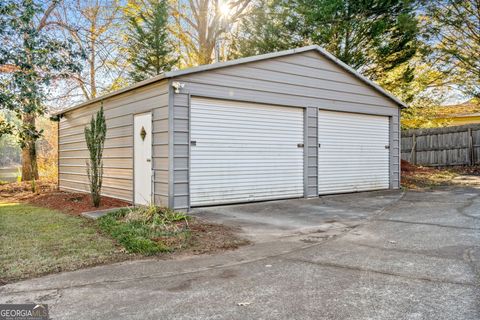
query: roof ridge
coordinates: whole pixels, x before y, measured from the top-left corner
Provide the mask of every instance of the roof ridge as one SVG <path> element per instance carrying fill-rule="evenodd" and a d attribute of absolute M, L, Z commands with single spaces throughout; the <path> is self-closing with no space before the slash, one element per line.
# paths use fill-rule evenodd
<path fill-rule="evenodd" d="M 54 115 L 60 115 L 64 113 L 93 103 L 101 101 L 107 98 L 115 96 L 128 91 L 136 89 L 161 80 L 173 78 L 188 74 L 203 72 L 216 69 L 229 67 L 241 64 L 258 61 L 315 50 L 325 57 L 338 65 L 348 72 L 352 74 L 359 79 L 402 107 L 408 107 L 405 103 L 389 92 L 384 89 L 380 86 L 340 60 L 319 45 L 310 45 L 302 47 L 280 51 L 242 58 L 221 62 L 193 67 L 179 70 L 169 71 L 134 84 L 125 88 L 115 91 L 94 99 L 81 103 L 77 105 L 54 113 Z"/>

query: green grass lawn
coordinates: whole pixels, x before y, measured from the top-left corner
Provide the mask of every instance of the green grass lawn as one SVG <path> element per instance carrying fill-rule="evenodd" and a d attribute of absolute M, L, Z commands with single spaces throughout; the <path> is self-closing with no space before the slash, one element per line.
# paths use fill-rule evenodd
<path fill-rule="evenodd" d="M 114 240 L 99 233 L 95 223 L 84 218 L 67 215 L 63 213 L 44 208 L 35 207 L 23 204 L 7 203 L 0 203 L 0 284 L 17 280 L 54 272 L 77 269 L 83 267 L 112 261 L 123 260 L 128 256 L 116 245 Z"/>

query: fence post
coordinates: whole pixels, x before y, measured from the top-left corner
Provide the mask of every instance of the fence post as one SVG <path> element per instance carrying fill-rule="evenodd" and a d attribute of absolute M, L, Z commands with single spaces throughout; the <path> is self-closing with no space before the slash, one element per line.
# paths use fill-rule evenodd
<path fill-rule="evenodd" d="M 416 165 L 416 135 L 417 134 L 413 133 L 412 138 L 412 146 L 411 155 L 410 159 L 412 164 Z"/>
<path fill-rule="evenodd" d="M 473 140 L 472 129 L 470 128 L 468 128 L 468 151 L 469 161 L 469 165 L 472 166 L 474 165 L 474 155 Z"/>

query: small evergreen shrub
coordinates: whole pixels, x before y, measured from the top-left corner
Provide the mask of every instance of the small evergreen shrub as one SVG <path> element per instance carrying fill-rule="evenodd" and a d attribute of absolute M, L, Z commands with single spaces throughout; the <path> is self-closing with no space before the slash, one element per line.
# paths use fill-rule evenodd
<path fill-rule="evenodd" d="M 87 160 L 87 173 L 90 184 L 90 190 L 93 204 L 96 208 L 100 206 L 102 182 L 103 182 L 103 152 L 107 129 L 102 105 L 96 116 L 92 116 L 89 126 L 85 127 L 85 138 L 88 150 L 89 150 L 89 160 Z"/>

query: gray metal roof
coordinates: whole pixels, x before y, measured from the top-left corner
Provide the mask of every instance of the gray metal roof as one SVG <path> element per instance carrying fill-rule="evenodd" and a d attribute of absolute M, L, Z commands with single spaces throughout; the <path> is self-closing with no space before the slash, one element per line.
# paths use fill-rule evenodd
<path fill-rule="evenodd" d="M 407 107 L 406 104 L 396 97 L 346 64 L 341 61 L 337 58 L 321 47 L 317 45 L 313 45 L 304 47 L 282 51 L 259 55 L 222 62 L 194 67 L 181 70 L 171 71 L 167 72 L 124 88 L 85 102 L 75 106 L 56 112 L 54 115 L 58 115 L 105 99 L 111 97 L 133 90 L 164 79 L 169 79 L 189 74 L 207 71 L 263 60 L 299 53 L 309 51 L 317 51 L 322 55 L 335 63 L 368 85 L 372 87 L 402 107 Z"/>

